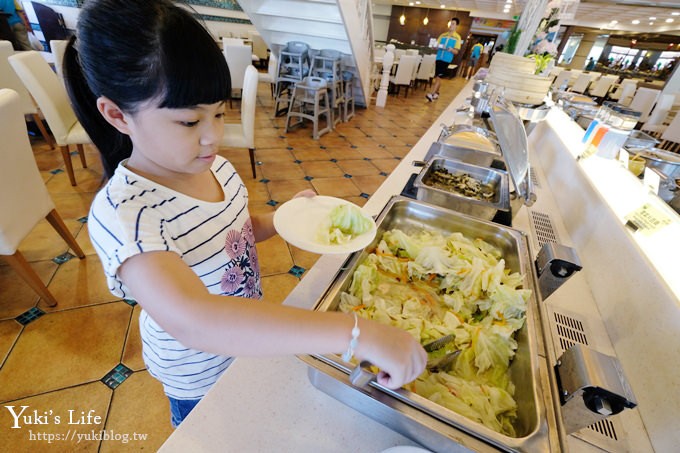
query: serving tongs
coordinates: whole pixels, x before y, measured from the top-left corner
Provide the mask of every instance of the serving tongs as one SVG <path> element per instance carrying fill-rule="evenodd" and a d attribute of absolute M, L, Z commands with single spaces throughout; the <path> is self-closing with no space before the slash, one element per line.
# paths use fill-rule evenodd
<path fill-rule="evenodd" d="M 447 350 L 443 356 L 428 360 L 426 367 L 427 370 L 433 373 L 449 371 L 455 362 L 461 351 L 460 349 L 451 350 Z M 426 352 L 431 353 L 438 351 L 451 345 L 451 344 L 455 339 L 455 335 L 449 334 L 422 346 Z"/>
<path fill-rule="evenodd" d="M 362 361 L 352 370 L 349 376 L 349 380 L 352 385 L 361 388 L 365 388 L 372 382 L 376 380 L 376 374 L 371 371 L 372 364 L 368 361 Z M 449 371 L 455 362 L 455 360 L 462 351 L 458 349 L 447 351 L 443 356 L 433 359 L 429 359 L 426 365 L 426 369 L 432 373 L 443 372 Z M 449 334 L 422 346 L 426 352 L 431 353 L 451 345 L 455 339 L 455 335 Z"/>

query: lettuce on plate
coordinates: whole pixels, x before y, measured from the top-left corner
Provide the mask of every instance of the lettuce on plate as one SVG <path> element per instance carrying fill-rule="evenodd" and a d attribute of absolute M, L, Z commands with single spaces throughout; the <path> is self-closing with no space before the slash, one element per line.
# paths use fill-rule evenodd
<path fill-rule="evenodd" d="M 323 244 L 336 244 L 340 245 L 348 242 L 355 237 L 367 232 L 371 229 L 372 223 L 357 206 L 350 204 L 342 204 L 333 208 L 330 212 L 327 219 L 323 222 L 319 229 L 318 238 Z"/>

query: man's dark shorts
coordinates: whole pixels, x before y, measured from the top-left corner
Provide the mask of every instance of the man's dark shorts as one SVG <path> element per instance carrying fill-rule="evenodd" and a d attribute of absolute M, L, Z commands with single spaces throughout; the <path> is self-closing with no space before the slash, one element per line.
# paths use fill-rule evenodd
<path fill-rule="evenodd" d="M 436 62 L 435 73 L 436 77 L 444 77 L 446 76 L 448 67 L 450 63 L 446 62 L 442 60 L 436 60 Z"/>

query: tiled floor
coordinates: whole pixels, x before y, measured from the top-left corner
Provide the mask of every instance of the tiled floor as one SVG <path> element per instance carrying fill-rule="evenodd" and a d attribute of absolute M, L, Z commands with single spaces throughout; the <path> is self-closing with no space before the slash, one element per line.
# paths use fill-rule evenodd
<path fill-rule="evenodd" d="M 60 155 L 38 138 L 31 139 L 35 157 L 46 184 L 62 217 L 87 255 L 86 260 L 68 259 L 67 247 L 45 220 L 40 222 L 19 248 L 60 303 L 50 308 L 0 258 L 0 444 L 3 451 L 155 451 L 171 433 L 168 404 L 160 385 L 146 372 L 141 356 L 141 342 L 138 330 L 139 306 L 114 298 L 107 289 L 101 267 L 87 236 L 87 217 L 89 205 L 101 182 L 102 173 L 95 148 L 86 149 L 89 169 L 82 169 L 78 158 L 74 156 L 78 186 L 70 186 Z M 268 86 L 260 85 L 256 121 L 258 177 L 252 180 L 248 154 L 245 150 L 223 150 L 223 155 L 235 164 L 249 189 L 252 213 L 272 211 L 298 191 L 311 188 L 321 194 L 340 197 L 362 205 L 442 112 L 466 81 L 462 79 L 444 80 L 440 100 L 428 103 L 421 88 L 410 93 L 408 98 L 389 96 L 387 108 L 357 109 L 356 117 L 316 141 L 311 139 L 311 126 L 285 133 L 285 117 L 274 118 Z M 261 261 L 265 299 L 280 304 L 319 257 L 298 249 L 275 237 L 257 246 Z M 226 121 L 240 121 L 236 103 Z M 15 421 L 7 405 L 18 414 L 27 405 L 14 430 Z"/>

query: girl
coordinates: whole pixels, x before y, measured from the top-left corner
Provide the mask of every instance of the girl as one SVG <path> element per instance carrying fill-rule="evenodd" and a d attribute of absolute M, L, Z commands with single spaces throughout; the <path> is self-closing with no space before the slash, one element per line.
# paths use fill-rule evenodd
<path fill-rule="evenodd" d="M 173 427 L 179 424 L 236 356 L 343 352 L 370 361 L 382 369 L 378 381 L 393 389 L 415 379 L 424 369 L 427 355 L 417 341 L 405 331 L 339 313 L 321 313 L 247 300 L 261 298 L 260 275 L 255 243 L 275 235 L 271 214 L 249 216 L 247 190 L 231 164 L 216 153 L 223 133 L 223 112 L 230 89 L 229 69 L 218 47 L 208 32 L 185 10 L 166 0 L 91 0 L 86 2 L 78 21 L 76 38 L 70 42 L 64 58 L 65 80 L 78 117 L 100 151 L 108 182 L 95 198 L 89 216 L 89 231 L 114 296 L 135 299 L 143 309 L 140 318 L 144 360 L 150 373 L 161 381 L 170 400 Z"/>

